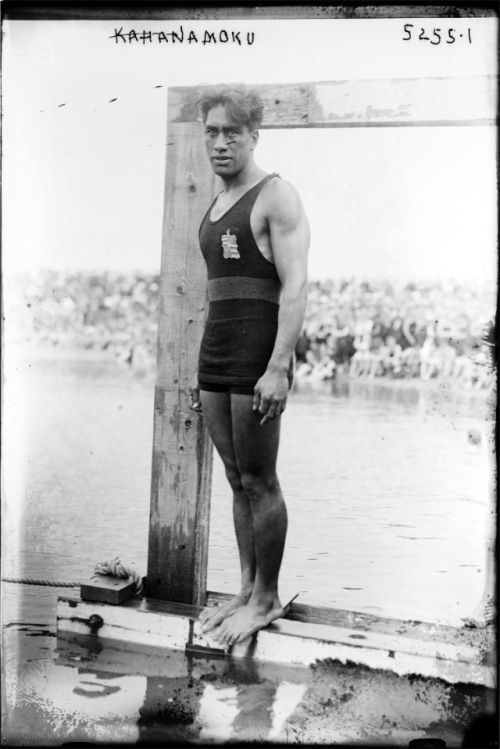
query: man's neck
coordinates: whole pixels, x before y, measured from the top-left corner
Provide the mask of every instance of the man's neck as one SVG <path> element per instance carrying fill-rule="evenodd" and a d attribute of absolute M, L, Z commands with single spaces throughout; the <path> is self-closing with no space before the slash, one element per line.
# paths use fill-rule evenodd
<path fill-rule="evenodd" d="M 250 184 L 257 181 L 265 175 L 265 174 L 253 161 L 244 167 L 240 172 L 228 178 L 222 178 L 223 185 L 225 194 L 226 193 L 236 192 Z"/>

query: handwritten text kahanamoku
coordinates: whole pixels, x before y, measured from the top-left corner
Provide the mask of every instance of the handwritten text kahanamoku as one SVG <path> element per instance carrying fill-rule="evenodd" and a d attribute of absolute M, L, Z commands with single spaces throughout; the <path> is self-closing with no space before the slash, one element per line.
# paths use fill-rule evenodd
<path fill-rule="evenodd" d="M 162 31 L 155 31 L 143 29 L 139 31 L 135 29 L 124 31 L 123 27 L 115 28 L 113 33 L 109 38 L 114 40 L 116 44 L 160 44 L 164 43 L 173 44 L 231 44 L 239 46 L 246 45 L 251 46 L 255 40 L 255 32 L 246 32 L 221 29 L 217 31 L 185 29 L 181 24 L 176 30 Z"/>

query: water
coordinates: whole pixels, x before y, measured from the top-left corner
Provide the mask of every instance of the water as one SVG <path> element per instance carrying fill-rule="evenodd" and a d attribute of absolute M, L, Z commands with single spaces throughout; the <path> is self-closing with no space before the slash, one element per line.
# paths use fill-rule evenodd
<path fill-rule="evenodd" d="M 486 536 L 490 528 L 492 467 L 485 400 L 471 394 L 452 393 L 433 384 L 421 390 L 356 383 L 349 390 L 305 389 L 292 397 L 284 421 L 279 473 L 288 505 L 290 527 L 282 572 L 281 594 L 284 600 L 299 591 L 299 601 L 397 617 L 459 624 L 477 610 L 485 588 Z M 55 606 L 57 594 L 68 590 L 6 584 L 3 591 L 3 655 L 7 712 L 3 731 L 10 744 L 47 744 L 80 741 L 161 742 L 266 740 L 298 742 L 407 744 L 412 738 L 441 737 L 451 746 L 460 746 L 465 728 L 478 713 L 493 710 L 492 692 L 331 664 L 302 669 L 192 658 L 176 653 L 124 650 L 91 637 L 78 644 L 56 640 Z M 95 562 L 119 555 L 143 574 L 146 570 L 154 383 L 102 358 L 38 352 L 36 357 L 19 356 L 7 363 L 7 400 L 4 412 L 5 496 L 3 575 L 79 580 L 90 576 Z M 237 557 L 231 522 L 230 499 L 219 459 L 214 465 L 208 583 L 211 590 L 231 591 L 237 588 Z M 473 427 L 483 435 L 479 445 L 469 445 L 466 432 Z"/>
<path fill-rule="evenodd" d="M 281 577 L 281 597 L 287 600 L 298 592 L 300 602 L 457 625 L 475 613 L 485 590 L 487 534 L 491 527 L 492 462 L 486 404 L 477 395 L 454 393 L 433 383 L 420 390 L 354 383 L 349 393 L 309 388 L 293 395 L 284 418 L 279 473 L 289 512 L 289 530 Z M 4 574 L 76 580 L 88 578 L 96 562 L 119 555 L 123 562 L 146 574 L 153 414 L 153 381 L 136 377 L 127 369 L 103 358 L 55 355 L 48 353 L 29 360 L 19 357 L 7 370 L 7 398 L 4 422 L 7 436 L 5 455 L 5 490 L 7 501 L 4 538 L 8 540 L 8 554 L 4 556 Z M 233 592 L 238 588 L 238 563 L 230 507 L 230 496 L 219 458 L 214 463 L 208 579 L 208 589 Z M 466 434 L 473 427 L 483 436 L 479 445 L 470 445 Z"/>

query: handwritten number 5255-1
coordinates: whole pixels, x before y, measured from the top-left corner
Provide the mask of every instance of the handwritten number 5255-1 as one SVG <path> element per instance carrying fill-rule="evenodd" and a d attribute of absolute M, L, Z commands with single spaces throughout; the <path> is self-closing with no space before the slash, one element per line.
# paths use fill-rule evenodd
<path fill-rule="evenodd" d="M 466 39 L 470 45 L 472 42 L 471 33 L 471 29 L 467 28 L 466 33 L 461 33 L 453 28 L 441 29 L 443 28 L 434 28 L 431 33 L 421 26 L 420 31 L 417 36 L 417 29 L 413 33 L 414 24 L 404 24 L 402 40 L 409 41 L 413 39 L 428 42 L 433 45 L 438 45 L 442 42 L 448 44 L 452 44 L 461 39 Z"/>

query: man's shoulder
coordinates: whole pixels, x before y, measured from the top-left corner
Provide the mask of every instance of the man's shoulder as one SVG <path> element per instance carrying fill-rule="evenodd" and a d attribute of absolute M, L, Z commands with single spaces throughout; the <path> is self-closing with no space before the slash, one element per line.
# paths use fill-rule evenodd
<path fill-rule="evenodd" d="M 288 181 L 276 173 L 271 173 L 268 180 L 263 187 L 262 192 L 263 196 L 267 197 L 271 200 L 287 200 L 291 195 L 298 196 L 296 188 Z"/>
<path fill-rule="evenodd" d="M 273 175 L 264 185 L 260 194 L 261 202 L 263 208 L 266 214 L 287 214 L 301 212 L 301 202 L 297 191 L 291 183 L 277 175 Z"/>

